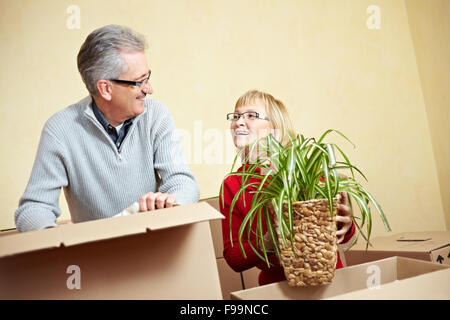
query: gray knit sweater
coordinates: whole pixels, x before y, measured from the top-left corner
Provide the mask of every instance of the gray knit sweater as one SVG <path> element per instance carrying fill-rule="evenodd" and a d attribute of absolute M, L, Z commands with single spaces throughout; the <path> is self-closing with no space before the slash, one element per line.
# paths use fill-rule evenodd
<path fill-rule="evenodd" d="M 64 190 L 73 223 L 110 217 L 125 209 L 146 193 L 158 191 L 175 195 L 179 204 L 196 203 L 199 198 L 199 190 L 194 176 L 190 170 L 182 150 L 181 142 L 170 113 L 166 106 L 157 100 L 146 98 L 145 102 L 146 110 L 135 119 L 118 151 L 116 147 L 93 113 L 91 105 L 92 97 L 87 97 L 82 100 L 53 115 L 46 123 L 42 132 L 36 157 L 28 184 L 15 213 L 15 222 L 19 232 L 35 230 L 56 225 L 56 219 L 61 213 L 58 204 L 61 188 Z M 157 191 L 158 172 L 161 180 Z"/>

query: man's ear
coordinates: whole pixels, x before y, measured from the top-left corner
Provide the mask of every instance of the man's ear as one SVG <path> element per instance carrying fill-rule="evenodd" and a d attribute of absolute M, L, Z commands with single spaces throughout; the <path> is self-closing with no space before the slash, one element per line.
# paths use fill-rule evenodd
<path fill-rule="evenodd" d="M 111 96 L 112 88 L 110 82 L 106 80 L 98 80 L 97 83 L 97 88 L 100 96 L 107 101 L 109 101 L 111 100 Z"/>

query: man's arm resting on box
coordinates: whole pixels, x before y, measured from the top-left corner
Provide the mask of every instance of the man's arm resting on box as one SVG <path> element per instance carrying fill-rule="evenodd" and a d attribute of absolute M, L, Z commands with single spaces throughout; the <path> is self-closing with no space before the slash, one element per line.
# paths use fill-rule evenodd
<path fill-rule="evenodd" d="M 64 149 L 63 144 L 59 143 L 55 135 L 45 126 L 42 132 L 37 153 L 29 181 L 25 191 L 19 202 L 19 206 L 15 213 L 15 224 L 20 232 L 36 230 L 57 226 L 56 219 L 60 216 L 61 212 L 58 204 L 61 188 L 68 185 L 68 181 L 63 161 L 64 157 Z"/>

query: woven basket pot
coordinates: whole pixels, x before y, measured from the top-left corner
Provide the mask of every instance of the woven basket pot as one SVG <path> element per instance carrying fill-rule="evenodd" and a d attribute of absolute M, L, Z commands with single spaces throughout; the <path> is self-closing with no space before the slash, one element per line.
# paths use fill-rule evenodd
<path fill-rule="evenodd" d="M 287 281 L 290 286 L 312 286 L 332 283 L 331 282 L 334 276 L 337 259 L 336 217 L 337 211 L 337 207 L 341 198 L 339 195 L 333 199 L 333 218 L 331 218 L 327 199 L 317 199 L 306 201 L 294 202 L 292 209 L 294 229 L 293 236 L 294 245 L 291 246 L 289 235 L 283 240 L 280 234 L 277 219 L 275 219 L 276 230 L 280 249 L 281 261 Z M 283 209 L 283 213 L 287 218 L 287 204 L 285 203 Z"/>

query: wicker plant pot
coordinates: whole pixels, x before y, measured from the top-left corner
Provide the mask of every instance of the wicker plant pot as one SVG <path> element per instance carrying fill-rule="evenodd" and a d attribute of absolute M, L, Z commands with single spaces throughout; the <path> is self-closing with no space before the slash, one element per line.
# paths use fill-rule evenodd
<path fill-rule="evenodd" d="M 284 268 L 284 272 L 290 286 L 311 286 L 331 283 L 334 275 L 337 259 L 336 217 L 337 211 L 337 207 L 341 196 L 337 196 L 334 200 L 333 206 L 334 210 L 332 219 L 330 216 L 329 207 L 327 199 L 317 199 L 293 203 L 294 245 L 292 247 L 288 236 L 284 242 L 280 234 L 277 222 L 275 223 L 281 255 L 281 264 Z M 285 217 L 287 217 L 287 203 L 283 209 Z"/>

